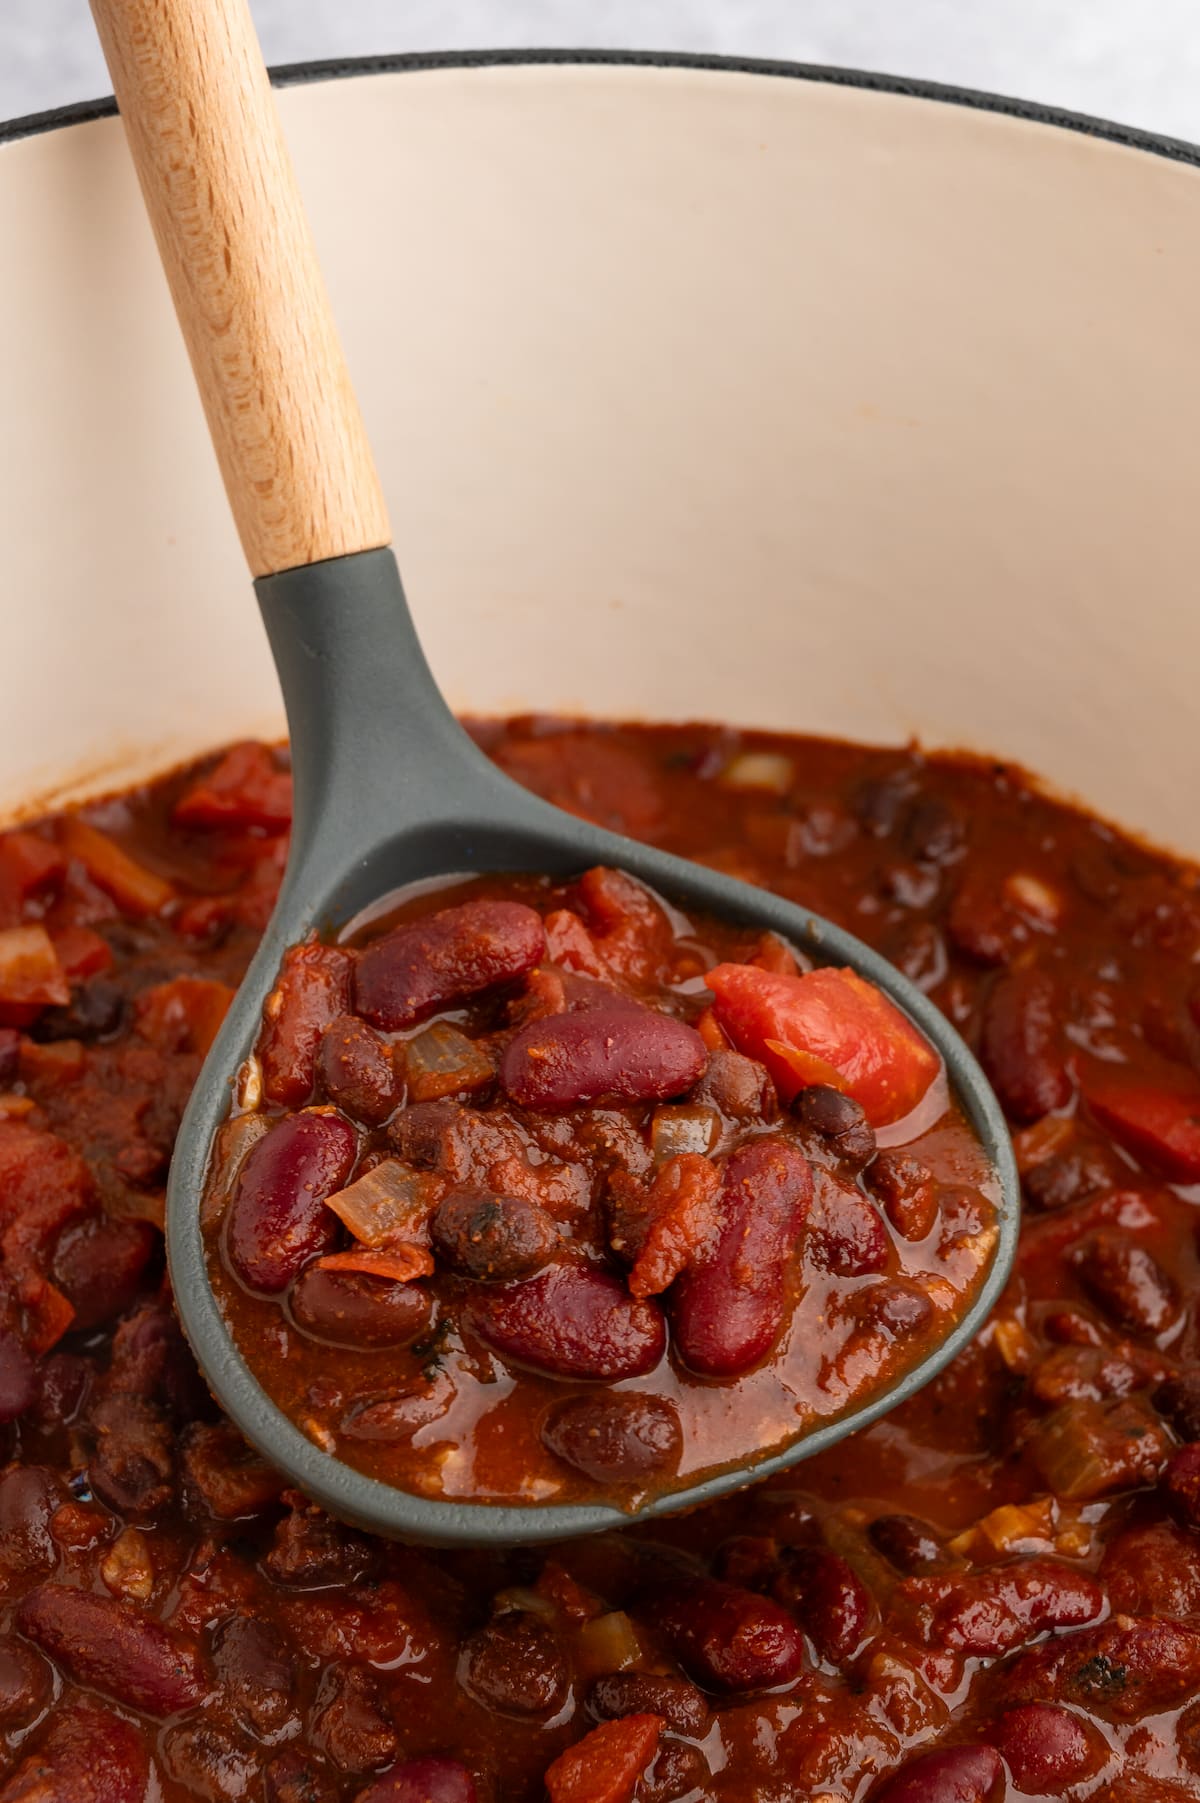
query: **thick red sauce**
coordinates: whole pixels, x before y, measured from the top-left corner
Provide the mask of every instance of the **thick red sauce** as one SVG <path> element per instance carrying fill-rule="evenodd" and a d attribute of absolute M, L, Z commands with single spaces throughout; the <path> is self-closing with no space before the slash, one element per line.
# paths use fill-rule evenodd
<path fill-rule="evenodd" d="M 994 1177 L 927 1040 L 874 988 L 847 971 L 815 971 L 775 937 L 672 911 L 623 872 L 595 868 L 573 882 L 498 876 L 411 897 L 341 944 L 294 947 L 267 1002 L 253 1067 L 242 1075 L 259 1102 L 227 1123 L 210 1190 L 210 1273 L 235 1338 L 266 1391 L 317 1445 L 377 1479 L 426 1494 L 510 1502 L 610 1501 L 628 1507 L 730 1465 L 754 1461 L 866 1401 L 925 1358 L 963 1316 L 995 1250 Z M 797 1048 L 784 1057 L 772 1035 L 791 1032 Z"/>
<path fill-rule="evenodd" d="M 264 1798 L 274 1803 L 774 1803 L 797 1797 L 939 1803 L 1045 1796 L 1116 1803 L 1185 1803 L 1200 1786 L 1200 1342 L 1195 1202 L 1200 1195 L 1200 906 L 1195 873 L 1033 793 L 1017 774 L 990 765 L 696 728 L 580 730 L 527 721 L 479 729 L 484 743 L 519 778 L 598 819 L 766 884 L 844 923 L 904 965 L 977 1045 L 1015 1126 L 1027 1208 L 1018 1275 L 978 1344 L 908 1406 L 788 1476 L 689 1517 L 540 1553 L 431 1554 L 369 1541 L 315 1513 L 249 1454 L 206 1399 L 164 1293 L 159 1235 L 163 1179 L 180 1108 L 278 887 L 289 807 L 286 774 L 252 749 L 130 797 L 0 837 L 0 1574 L 0 1803 L 137 1803 L 144 1798 Z"/>

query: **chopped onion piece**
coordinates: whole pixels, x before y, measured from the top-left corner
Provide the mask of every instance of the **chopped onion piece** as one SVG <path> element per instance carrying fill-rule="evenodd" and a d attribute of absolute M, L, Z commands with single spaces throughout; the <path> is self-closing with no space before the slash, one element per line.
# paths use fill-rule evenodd
<path fill-rule="evenodd" d="M 689 1153 L 707 1154 L 712 1151 L 720 1135 L 721 1121 L 715 1109 L 699 1104 L 660 1105 L 655 1110 L 651 1126 L 651 1147 L 656 1167 L 674 1156 Z"/>
<path fill-rule="evenodd" d="M 1019 871 L 1009 875 L 1004 882 L 1003 891 L 1006 900 L 1021 913 L 1036 923 L 1049 928 L 1059 925 L 1065 911 L 1064 899 L 1059 891 L 1032 873 Z"/>
<path fill-rule="evenodd" d="M 644 1654 L 634 1624 L 624 1611 L 612 1611 L 587 1622 L 578 1632 L 576 1639 L 576 1664 L 581 1677 L 591 1678 L 626 1669 L 638 1663 Z"/>
<path fill-rule="evenodd" d="M 422 1247 L 428 1243 L 428 1221 L 440 1197 L 442 1187 L 437 1178 L 396 1159 L 387 1159 L 326 1200 L 328 1205 L 357 1240 L 367 1247 L 394 1249 L 399 1242 Z"/>
<path fill-rule="evenodd" d="M 441 1022 L 425 1029 L 405 1045 L 403 1056 L 410 1101 L 425 1102 L 480 1089 L 494 1079 L 494 1067 L 482 1049 L 456 1029 Z"/>
<path fill-rule="evenodd" d="M 795 768 L 792 759 L 777 753 L 763 752 L 742 752 L 732 758 L 721 774 L 719 781 L 721 786 L 728 789 L 765 791 L 780 795 L 786 794 L 791 788 L 795 777 Z"/>

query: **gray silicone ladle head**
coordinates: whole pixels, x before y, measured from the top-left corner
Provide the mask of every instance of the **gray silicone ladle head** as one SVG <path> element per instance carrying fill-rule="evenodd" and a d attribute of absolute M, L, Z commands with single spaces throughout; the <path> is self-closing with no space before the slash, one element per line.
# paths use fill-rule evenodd
<path fill-rule="evenodd" d="M 972 1339 L 1001 1290 L 1015 1254 L 1020 1197 L 1012 1151 L 1002 1113 L 976 1061 L 939 1011 L 885 960 L 839 928 L 767 893 L 631 841 L 552 808 L 509 781 L 478 751 L 448 710 L 421 654 L 388 542 L 386 515 L 312 252 L 245 0 L 93 0 L 93 7 L 248 559 L 287 705 L 296 782 L 291 857 L 274 916 L 199 1079 L 180 1130 L 167 1193 L 170 1273 L 184 1327 L 215 1395 L 251 1441 L 315 1499 L 351 1522 L 384 1534 L 438 1543 L 537 1541 L 614 1527 L 631 1517 L 604 1504 L 513 1507 L 417 1497 L 368 1478 L 317 1448 L 268 1399 L 237 1350 L 209 1284 L 199 1208 L 213 1136 L 229 1111 L 232 1076 L 250 1052 L 284 949 L 315 929 L 335 928 L 396 887 L 432 876 L 503 870 L 570 874 L 595 864 L 619 865 L 677 903 L 774 931 L 822 961 L 850 965 L 890 995 L 939 1049 L 956 1096 L 996 1169 L 999 1197 L 997 1246 L 972 1308 L 926 1360 L 889 1390 L 768 1459 L 717 1475 L 647 1504 L 637 1518 L 692 1507 L 825 1448 L 911 1395 Z"/>

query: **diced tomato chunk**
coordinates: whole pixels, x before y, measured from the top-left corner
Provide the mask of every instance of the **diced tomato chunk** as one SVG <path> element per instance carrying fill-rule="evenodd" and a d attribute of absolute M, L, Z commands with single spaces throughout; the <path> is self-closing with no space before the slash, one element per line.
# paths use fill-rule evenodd
<path fill-rule="evenodd" d="M 34 894 L 60 882 L 65 872 L 66 862 L 61 850 L 57 845 L 35 833 L 18 829 L 0 835 L 0 896 L 18 908 Z"/>
<path fill-rule="evenodd" d="M 280 831 L 290 826 L 293 808 L 292 775 L 277 768 L 269 747 L 257 742 L 246 742 L 233 746 L 205 776 L 199 779 L 187 789 L 174 808 L 174 821 L 180 825 L 203 828 L 225 828 L 255 826 L 270 831 Z"/>
<path fill-rule="evenodd" d="M 111 947 L 101 935 L 88 927 L 71 925 L 54 931 L 51 935 L 59 962 L 69 982 L 76 983 L 109 970 L 114 962 Z"/>
<path fill-rule="evenodd" d="M 217 980 L 182 977 L 148 988 L 137 1000 L 138 1029 L 144 1037 L 168 1050 L 187 1050 L 206 1055 L 218 1033 L 235 993 L 229 985 Z"/>
<path fill-rule="evenodd" d="M 649 1714 L 635 1714 L 600 1724 L 553 1761 L 544 1777 L 550 1803 L 630 1803 L 635 1787 L 656 1752 L 662 1728 L 662 1718 Z"/>
<path fill-rule="evenodd" d="M 727 962 L 708 972 L 706 982 L 715 995 L 715 1017 L 740 1050 L 764 1063 L 787 1101 L 803 1088 L 815 1084 L 830 1085 L 859 1101 L 873 1127 L 883 1126 L 904 1117 L 921 1101 L 939 1072 L 940 1062 L 932 1046 L 882 992 L 849 969 L 822 968 L 794 976 Z"/>
<path fill-rule="evenodd" d="M 19 1008 L 66 1004 L 70 998 L 70 990 L 53 942 L 44 927 L 39 924 L 29 924 L 0 930 L 0 1003 Z"/>
<path fill-rule="evenodd" d="M 1093 1068 L 1085 1078 L 1084 1093 L 1092 1113 L 1120 1144 L 1148 1165 L 1177 1182 L 1200 1181 L 1200 1086 L 1172 1079 L 1160 1084 L 1124 1074 L 1119 1067 Z"/>
<path fill-rule="evenodd" d="M 47 1279 L 33 1279 L 25 1290 L 28 1324 L 28 1337 L 31 1350 L 40 1356 L 49 1351 L 71 1327 L 76 1317 L 75 1307 L 56 1285 Z"/>
<path fill-rule="evenodd" d="M 125 913 L 137 917 L 157 915 L 174 896 L 174 889 L 167 880 L 136 862 L 110 837 L 80 818 L 73 816 L 62 821 L 61 843 L 68 856 L 80 862 L 93 882 L 110 896 Z"/>

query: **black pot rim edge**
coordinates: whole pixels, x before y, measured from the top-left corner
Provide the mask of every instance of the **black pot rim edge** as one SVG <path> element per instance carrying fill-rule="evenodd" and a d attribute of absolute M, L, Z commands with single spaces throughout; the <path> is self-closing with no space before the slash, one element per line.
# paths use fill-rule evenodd
<path fill-rule="evenodd" d="M 447 69 L 569 65 L 681 69 L 744 74 L 808 82 L 933 101 L 1001 115 L 1069 131 L 1200 168 L 1200 146 L 1181 139 L 1034 101 L 1013 98 L 957 85 L 855 69 L 771 59 L 699 53 L 556 48 L 529 48 L 444 52 L 422 52 L 330 58 L 277 66 L 270 71 L 273 84 L 281 88 L 375 74 L 419 73 Z M 0 146 L 116 114 L 116 101 L 108 95 L 0 122 Z"/>

